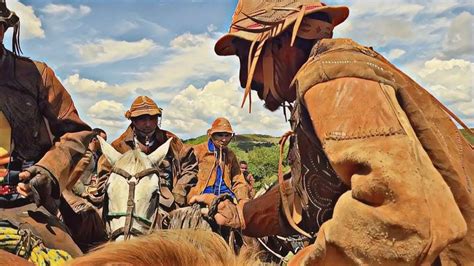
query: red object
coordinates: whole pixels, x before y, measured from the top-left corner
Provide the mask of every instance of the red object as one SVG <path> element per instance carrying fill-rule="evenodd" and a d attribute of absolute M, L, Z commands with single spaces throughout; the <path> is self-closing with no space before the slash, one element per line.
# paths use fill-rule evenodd
<path fill-rule="evenodd" d="M 6 185 L 0 185 L 0 195 L 7 195 L 11 194 L 16 193 L 16 190 L 14 186 Z"/>

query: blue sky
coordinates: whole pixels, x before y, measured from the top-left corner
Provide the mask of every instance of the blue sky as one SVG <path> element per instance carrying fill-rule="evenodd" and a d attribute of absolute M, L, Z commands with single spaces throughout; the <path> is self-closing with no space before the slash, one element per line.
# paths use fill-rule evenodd
<path fill-rule="evenodd" d="M 129 125 L 123 115 L 135 97 L 145 95 L 152 97 L 164 111 L 162 127 L 185 139 L 204 134 L 212 121 L 219 116 L 228 117 L 237 133 L 255 133 L 280 135 L 289 129 L 281 110 L 272 113 L 264 109 L 261 102 L 254 100 L 252 115 L 240 107 L 243 91 L 238 84 L 238 62 L 236 57 L 217 57 L 213 51 L 213 46 L 218 37 L 228 30 L 236 0 L 171 0 L 161 1 L 103 0 L 85 1 L 7 0 L 8 7 L 20 14 L 22 25 L 22 48 L 26 56 L 48 63 L 54 70 L 72 96 L 82 118 L 92 126 L 105 128 L 113 140 Z M 335 37 L 348 37 L 368 46 L 372 46 L 435 95 L 470 126 L 474 126 L 473 77 L 474 48 L 473 29 L 474 4 L 470 1 L 451 0 L 425 1 L 402 0 L 382 1 L 353 0 L 325 2 L 332 5 L 342 4 L 349 6 L 351 13 L 348 20 L 335 29 Z M 6 47 L 11 46 L 6 35 Z"/>

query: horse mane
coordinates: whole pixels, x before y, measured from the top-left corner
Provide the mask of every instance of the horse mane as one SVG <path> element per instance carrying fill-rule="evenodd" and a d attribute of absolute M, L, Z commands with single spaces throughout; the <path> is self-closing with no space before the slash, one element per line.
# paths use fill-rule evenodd
<path fill-rule="evenodd" d="M 135 238 L 128 241 L 118 242 L 111 242 L 100 247 L 96 250 L 82 257 L 73 260 L 70 264 L 75 266 L 86 265 L 185 265 L 247 265 L 262 265 L 262 263 L 256 259 L 257 255 L 241 254 L 237 256 L 232 252 L 230 248 L 220 236 L 209 231 L 190 229 L 182 229 L 178 230 L 163 230 L 157 231 L 151 235 Z"/>

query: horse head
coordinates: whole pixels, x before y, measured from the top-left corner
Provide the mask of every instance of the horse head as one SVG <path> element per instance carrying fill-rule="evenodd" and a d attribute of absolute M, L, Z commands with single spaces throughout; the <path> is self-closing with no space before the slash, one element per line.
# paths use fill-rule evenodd
<path fill-rule="evenodd" d="M 125 240 L 133 236 L 141 235 L 149 229 L 154 227 L 158 213 L 160 188 L 160 179 L 158 173 L 158 167 L 168 152 L 172 138 L 168 139 L 167 141 L 151 154 L 147 155 L 139 149 L 131 150 L 123 154 L 119 153 L 109 144 L 99 137 L 98 138 L 104 155 L 112 166 L 112 170 L 107 182 L 106 199 L 103 216 L 107 226 L 107 230 L 109 234 L 110 240 Z"/>

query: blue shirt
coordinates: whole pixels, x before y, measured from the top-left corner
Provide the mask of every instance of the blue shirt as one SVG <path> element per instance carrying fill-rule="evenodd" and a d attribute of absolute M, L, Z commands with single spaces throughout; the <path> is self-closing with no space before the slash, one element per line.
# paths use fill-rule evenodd
<path fill-rule="evenodd" d="M 216 170 L 216 172 L 217 170 L 215 183 L 206 187 L 204 191 L 203 190 L 203 194 L 213 194 L 217 195 L 226 194 L 226 193 L 232 196 L 232 198 L 236 198 L 233 192 L 227 187 L 223 179 L 222 174 L 222 170 L 219 164 L 217 164 Z M 209 138 L 208 143 L 208 149 L 210 152 L 214 152 L 217 161 L 219 158 L 219 151 L 215 146 L 213 142 Z"/>

